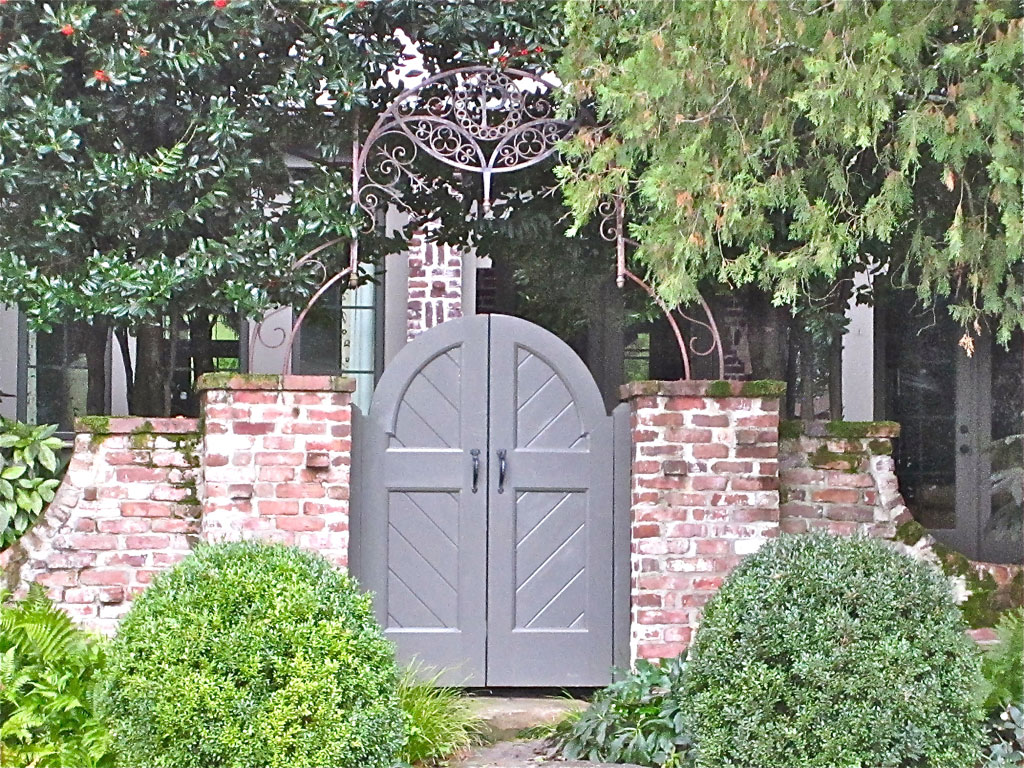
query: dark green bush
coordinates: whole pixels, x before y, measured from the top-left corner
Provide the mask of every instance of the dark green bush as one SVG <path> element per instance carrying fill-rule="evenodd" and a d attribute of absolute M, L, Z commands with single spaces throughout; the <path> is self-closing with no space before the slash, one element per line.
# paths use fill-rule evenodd
<path fill-rule="evenodd" d="M 780 537 L 743 561 L 707 606 L 691 652 L 686 691 L 692 711 L 698 766 L 757 766 L 761 768 L 867 766 L 966 768 L 979 759 L 982 713 L 974 695 L 979 684 L 979 654 L 952 599 L 950 585 L 938 569 L 915 561 L 877 540 L 812 534 Z"/>
<path fill-rule="evenodd" d="M 120 764 L 136 768 L 383 768 L 391 765 L 405 738 L 405 722 L 396 698 L 397 675 L 392 649 L 373 620 L 369 597 L 359 592 L 354 582 L 318 555 L 285 546 L 250 542 L 205 546 L 154 581 L 122 621 L 111 648 L 105 692 L 106 713 L 117 739 Z"/>
<path fill-rule="evenodd" d="M 104 660 L 102 640 L 76 628 L 65 613 L 53 607 L 42 588 L 35 585 L 23 602 L 0 606 L 0 765 L 40 768 L 109 768 L 114 762 L 110 736 L 94 706 Z M 7 598 L 0 592 L 0 603 Z"/>
<path fill-rule="evenodd" d="M 681 657 L 654 663 L 643 660 L 637 662 L 635 672 L 596 693 L 589 707 L 578 716 L 566 721 L 555 734 L 561 753 L 568 759 L 671 767 L 691 765 L 691 739 L 683 690 L 685 663 Z"/>

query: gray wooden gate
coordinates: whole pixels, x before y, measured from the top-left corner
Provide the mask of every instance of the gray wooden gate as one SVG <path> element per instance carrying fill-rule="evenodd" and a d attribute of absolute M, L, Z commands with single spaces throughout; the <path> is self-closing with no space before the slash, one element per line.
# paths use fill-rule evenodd
<path fill-rule="evenodd" d="M 445 672 L 444 683 L 474 686 L 596 686 L 610 682 L 612 665 L 623 663 L 628 606 L 628 417 L 622 407 L 609 417 L 589 371 L 571 349 L 551 333 L 516 317 L 480 315 L 443 323 L 407 345 L 382 375 L 367 416 L 357 415 L 352 532 L 352 569 L 364 588 L 374 592 L 376 614 L 404 660 L 414 657 Z M 626 481 L 614 487 L 616 474 Z"/>

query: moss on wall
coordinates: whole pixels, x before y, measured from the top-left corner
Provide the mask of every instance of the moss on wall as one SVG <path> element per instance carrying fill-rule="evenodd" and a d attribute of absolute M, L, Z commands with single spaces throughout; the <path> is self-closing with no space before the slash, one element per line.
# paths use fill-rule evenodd
<path fill-rule="evenodd" d="M 948 576 L 963 578 L 970 596 L 959 606 L 970 628 L 994 627 L 1002 612 L 1024 601 L 1024 572 L 1018 573 L 1006 590 L 1002 590 L 990 573 L 980 573 L 973 563 L 965 555 L 935 541 L 930 545 L 937 558 L 942 571 Z M 911 520 L 900 525 L 895 532 L 894 540 L 914 547 L 928 532 L 918 521 Z"/>
<path fill-rule="evenodd" d="M 743 381 L 740 392 L 741 396 L 750 397 L 781 397 L 786 392 L 786 383 L 781 381 L 770 380 Z"/>

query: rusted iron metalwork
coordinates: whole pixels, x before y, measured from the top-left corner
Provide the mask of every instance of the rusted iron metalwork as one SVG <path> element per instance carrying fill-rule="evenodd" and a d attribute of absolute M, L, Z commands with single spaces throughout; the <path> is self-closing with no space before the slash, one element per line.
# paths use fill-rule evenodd
<path fill-rule="evenodd" d="M 416 166 L 421 154 L 456 170 L 480 175 L 484 192 L 479 206 L 486 217 L 492 206 L 494 176 L 526 169 L 547 159 L 557 151 L 558 143 L 574 134 L 578 123 L 558 117 L 551 95 L 556 84 L 526 70 L 468 66 L 439 73 L 402 92 L 388 108 L 379 115 L 362 142 L 355 122 L 352 143 L 352 214 L 364 213 L 365 232 L 376 228 L 379 215 L 389 203 L 411 212 L 402 192 L 430 192 L 439 180 L 424 175 Z M 702 297 L 699 302 L 707 320 L 699 320 L 684 313 L 680 307 L 669 307 L 653 288 L 627 269 L 624 198 L 620 195 L 599 206 L 601 236 L 616 245 L 616 282 L 621 289 L 628 279 L 641 287 L 663 311 L 679 344 L 685 379 L 691 376 L 690 356 L 718 355 L 719 376 L 725 374 L 721 340 L 710 308 Z M 309 311 L 326 292 L 346 278 L 354 288 L 359 276 L 359 228 L 354 226 L 348 240 L 348 266 L 331 274 L 317 256 L 346 238 L 337 238 L 310 251 L 292 265 L 293 271 L 315 265 L 324 270 L 323 280 L 296 317 L 289 331 L 278 328 L 283 337 L 269 345 L 263 337 L 262 321 L 252 337 L 273 348 L 285 347 L 284 373 L 290 372 L 293 344 Z M 696 332 L 686 339 L 674 313 L 708 334 L 707 346 L 701 346 Z"/>
<path fill-rule="evenodd" d="M 616 282 L 621 289 L 627 279 L 642 288 L 663 313 L 672 330 L 680 351 L 684 379 L 692 378 L 691 355 L 698 357 L 715 357 L 718 379 L 725 377 L 724 350 L 714 314 L 705 299 L 698 293 L 698 303 L 706 320 L 698 319 L 686 311 L 683 305 L 669 306 L 653 287 L 627 268 L 626 244 L 636 247 L 637 243 L 628 237 L 625 230 L 625 196 L 617 193 L 612 199 L 603 201 L 597 208 L 600 217 L 599 231 L 602 238 L 616 244 Z M 694 331 L 687 337 L 683 332 L 674 314 L 684 319 Z"/>

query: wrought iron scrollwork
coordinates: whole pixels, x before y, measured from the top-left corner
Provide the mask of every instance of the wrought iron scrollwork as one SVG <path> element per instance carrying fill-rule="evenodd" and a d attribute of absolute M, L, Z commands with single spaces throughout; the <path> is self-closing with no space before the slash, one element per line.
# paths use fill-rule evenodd
<path fill-rule="evenodd" d="M 388 202 L 408 211 L 404 193 L 429 193 L 444 182 L 425 173 L 421 163 L 426 157 L 449 167 L 480 175 L 483 188 L 482 207 L 485 214 L 491 207 L 493 176 L 521 170 L 542 162 L 556 152 L 559 142 L 575 133 L 577 122 L 558 117 L 551 95 L 555 85 L 536 74 L 516 69 L 497 69 L 486 66 L 468 66 L 439 73 L 402 92 L 377 119 L 361 144 L 357 122 L 352 145 L 352 213 L 365 212 L 365 231 L 372 231 Z M 719 376 L 725 372 L 721 340 L 711 309 L 702 297 L 698 302 L 706 320 L 687 315 L 683 307 L 669 307 L 655 290 L 627 268 L 624 197 L 620 195 L 598 206 L 601 237 L 616 244 L 616 269 L 619 288 L 628 280 L 640 286 L 663 311 L 679 344 L 685 379 L 691 376 L 690 356 L 718 355 Z M 346 279 L 354 288 L 359 269 L 359 230 L 354 228 L 349 238 L 337 238 L 310 251 L 291 266 L 294 271 L 315 266 L 323 271 L 322 282 L 299 312 L 289 332 L 277 327 L 274 332 L 283 336 L 268 344 L 260 322 L 253 337 L 269 347 L 284 348 L 284 373 L 290 372 L 291 352 L 300 328 L 314 304 L 329 290 Z M 348 240 L 349 266 L 331 274 L 319 257 L 324 251 Z M 686 337 L 675 315 L 687 320 L 689 329 L 699 329 Z"/>
<path fill-rule="evenodd" d="M 523 70 L 470 66 L 440 73 L 403 92 L 377 120 L 355 159 L 356 184 L 355 201 L 372 218 L 385 196 L 402 208 L 402 185 L 417 191 L 429 190 L 433 182 L 417 172 L 416 163 L 422 153 L 447 166 L 480 175 L 483 182 L 483 208 L 491 207 L 493 175 L 525 169 L 542 161 L 556 152 L 558 142 L 570 136 L 576 128 L 575 122 L 558 118 L 550 95 L 553 85 L 541 77 Z"/>

